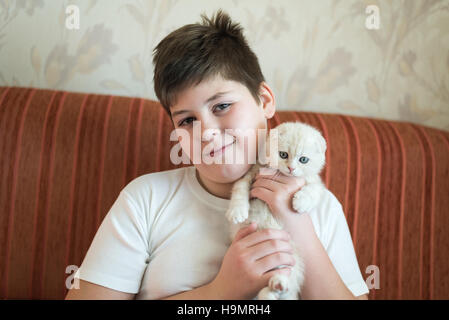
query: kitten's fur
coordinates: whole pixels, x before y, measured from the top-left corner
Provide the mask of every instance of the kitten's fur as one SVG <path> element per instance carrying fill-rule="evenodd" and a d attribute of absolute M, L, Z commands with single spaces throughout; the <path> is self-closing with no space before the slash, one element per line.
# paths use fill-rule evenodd
<path fill-rule="evenodd" d="M 322 191 L 325 187 L 319 175 L 325 163 L 326 141 L 318 130 L 306 124 L 295 122 L 284 122 L 275 128 L 278 132 L 278 152 L 274 154 L 270 150 L 269 141 L 267 141 L 267 149 L 270 155 L 267 167 L 277 169 L 286 175 L 302 177 L 305 179 L 305 184 L 294 196 L 292 200 L 292 207 L 299 213 L 309 212 L 318 204 Z M 281 223 L 275 219 L 265 202 L 257 198 L 250 200 L 250 188 L 254 178 L 262 166 L 257 162 L 243 178 L 234 183 L 230 204 L 226 216 L 231 223 L 231 240 L 233 240 L 238 230 L 253 221 L 257 222 L 258 230 L 267 228 L 282 229 Z M 257 298 L 261 300 L 273 299 L 292 300 L 299 299 L 301 286 L 304 280 L 304 263 L 297 248 L 291 240 L 290 242 L 295 251 L 294 256 L 295 262 L 290 276 L 276 275 L 269 279 L 269 285 L 259 292 Z M 302 156 L 309 159 L 306 164 L 298 161 Z M 281 156 L 286 157 L 280 152 L 285 152 L 289 155 L 285 160 Z M 277 166 L 274 165 L 273 157 L 277 157 Z M 291 174 L 288 167 L 292 168 Z M 302 162 L 306 161 L 303 157 Z"/>

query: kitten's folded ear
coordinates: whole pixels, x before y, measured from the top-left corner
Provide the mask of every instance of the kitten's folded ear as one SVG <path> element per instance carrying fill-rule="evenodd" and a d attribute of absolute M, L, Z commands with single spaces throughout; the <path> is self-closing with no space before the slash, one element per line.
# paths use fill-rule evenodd
<path fill-rule="evenodd" d="M 318 136 L 318 138 L 316 144 L 317 150 L 321 153 L 325 153 L 327 148 L 326 140 L 324 138 L 320 133 Z"/>

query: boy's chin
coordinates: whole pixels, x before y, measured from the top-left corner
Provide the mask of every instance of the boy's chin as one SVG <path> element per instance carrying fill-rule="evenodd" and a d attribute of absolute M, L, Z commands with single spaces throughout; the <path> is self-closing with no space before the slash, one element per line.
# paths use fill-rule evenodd
<path fill-rule="evenodd" d="M 200 171 L 202 175 L 215 182 L 220 183 L 232 183 L 238 180 L 244 176 L 248 172 L 252 165 L 253 164 L 212 164 L 208 165 L 202 164 L 197 166 L 198 171 Z"/>

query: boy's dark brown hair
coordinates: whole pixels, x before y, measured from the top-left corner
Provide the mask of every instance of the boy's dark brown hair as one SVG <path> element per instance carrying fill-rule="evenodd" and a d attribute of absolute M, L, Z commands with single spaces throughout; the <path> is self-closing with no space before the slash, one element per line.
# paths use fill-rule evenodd
<path fill-rule="evenodd" d="M 166 112 L 171 116 L 170 107 L 177 103 L 177 94 L 187 88 L 197 85 L 202 81 L 211 79 L 219 74 L 223 79 L 236 81 L 246 86 L 256 102 L 260 104 L 259 92 L 261 82 L 265 80 L 260 68 L 257 57 L 250 48 L 243 34 L 243 28 L 237 23 L 233 23 L 228 14 L 219 9 L 211 20 L 201 13 L 202 23 L 188 24 L 168 34 L 153 50 L 154 78 L 154 88 L 156 95 Z"/>

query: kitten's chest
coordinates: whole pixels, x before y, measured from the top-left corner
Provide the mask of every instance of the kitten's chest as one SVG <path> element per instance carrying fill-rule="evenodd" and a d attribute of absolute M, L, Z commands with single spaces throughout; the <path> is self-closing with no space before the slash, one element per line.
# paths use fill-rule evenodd
<path fill-rule="evenodd" d="M 254 199 L 250 201 L 250 208 L 249 210 L 248 221 L 257 222 L 259 229 L 271 228 L 278 229 L 282 229 L 282 226 L 280 222 L 278 222 L 271 212 L 268 206 L 265 202 L 259 199 Z"/>

